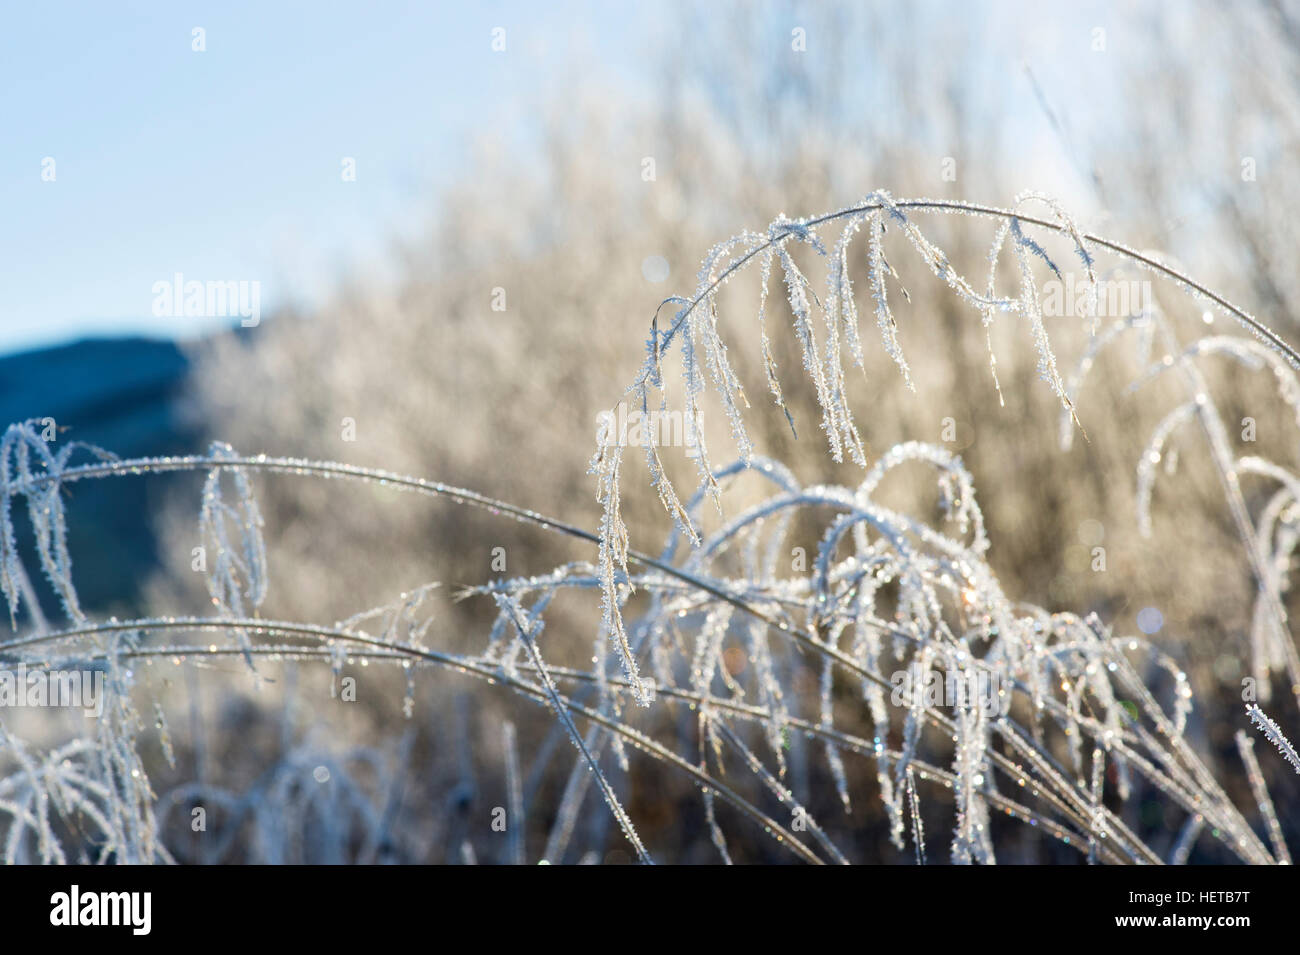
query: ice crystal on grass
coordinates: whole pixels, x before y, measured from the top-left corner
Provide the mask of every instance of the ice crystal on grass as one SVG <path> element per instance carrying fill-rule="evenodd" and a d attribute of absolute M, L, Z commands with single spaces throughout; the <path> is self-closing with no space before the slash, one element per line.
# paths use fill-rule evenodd
<path fill-rule="evenodd" d="M 1293 766 L 1297 774 L 1300 774 L 1300 757 L 1291 743 L 1283 733 L 1276 723 L 1254 704 L 1248 704 L 1247 713 L 1251 720 L 1259 729 L 1270 743 L 1274 745 L 1285 760 Z"/>
<path fill-rule="evenodd" d="M 696 458 L 702 480 L 718 502 L 716 481 L 703 442 L 703 375 L 698 351 L 703 347 L 737 452 L 744 462 L 752 457 L 752 444 L 737 397 L 744 398 L 718 330 L 718 292 L 721 286 L 757 262 L 760 275 L 758 316 L 764 373 L 773 399 L 794 430 L 795 424 L 785 400 L 768 333 L 768 289 L 773 263 L 779 264 L 803 366 L 823 415 L 821 425 L 833 460 L 841 461 L 846 454 L 860 466 L 867 467 L 865 446 L 854 418 L 841 341 L 846 342 L 853 367 L 862 367 L 863 352 L 849 258 L 853 240 L 865 227 L 868 283 L 884 350 L 898 367 L 908 388 L 915 388 L 888 298 L 887 281 L 899 276 L 884 254 L 884 237 L 892 224 L 931 272 L 982 315 L 986 328 L 997 311 L 1016 312 L 1027 318 L 1039 357 L 1039 371 L 1072 415 L 1073 410 L 1045 327 L 1031 260 L 1044 261 L 1057 276 L 1061 272 L 1040 243 L 1025 231 L 1026 222 L 1071 238 L 1093 288 L 1097 283 L 1090 241 L 1053 199 L 1031 192 L 1016 198 L 1016 209 L 1030 201 L 1046 204 L 1055 219 L 1041 220 L 1008 211 L 939 200 L 895 200 L 885 191 L 876 191 L 856 205 L 825 215 L 796 220 L 780 215 L 772 221 L 763 237 L 746 231 L 716 246 L 704 258 L 694 296 L 667 299 L 678 308 L 669 330 L 660 332 L 656 314 L 645 365 L 626 395 L 641 407 L 666 406 L 662 366 L 674 342 L 679 342 L 685 389 L 682 414 L 701 443 Z M 992 267 L 987 293 L 981 294 L 952 266 L 946 253 L 926 236 L 910 215 L 914 210 L 970 213 L 1001 220 L 990 255 Z M 603 447 L 593 461 L 603 511 L 601 551 L 606 593 L 606 628 L 618 642 L 622 633 L 613 572 L 625 544 L 618 506 L 621 472 L 618 451 Z M 692 539 L 695 534 L 651 441 L 647 451 L 650 478 L 665 508 Z M 996 294 L 993 280 L 998 254 L 1010 234 L 1020 274 L 1020 289 L 1015 297 Z M 806 245 L 828 262 L 824 300 L 791 253 L 791 245 Z M 817 234 L 818 227 L 838 222 L 844 225 L 840 237 L 829 252 Z M 818 345 L 817 313 L 821 315 L 824 345 Z M 996 359 L 990 347 L 990 360 L 996 385 Z"/>
<path fill-rule="evenodd" d="M 229 503 L 225 498 L 222 479 L 225 469 L 215 468 L 210 471 L 204 486 L 199 519 L 199 534 L 205 548 L 204 559 L 209 562 L 207 583 L 212 602 L 224 616 L 239 617 L 246 616 L 245 599 L 253 609 L 265 600 L 267 584 L 266 554 L 262 534 L 263 522 L 247 473 L 237 468 L 228 469 L 234 486 L 235 500 Z M 217 460 L 237 457 L 232 447 L 217 441 L 209 450 L 210 457 Z M 252 667 L 252 658 L 247 651 L 251 645 L 247 632 L 236 628 L 234 635 L 245 655 L 246 662 Z"/>
<path fill-rule="evenodd" d="M 12 516 L 12 502 L 15 495 L 24 497 L 41 569 L 70 619 L 84 620 L 72 579 L 71 557 L 67 544 L 67 528 L 61 480 L 73 455 L 82 450 L 99 461 L 113 461 L 115 456 L 97 447 L 80 442 L 67 442 L 56 452 L 50 450 L 50 442 L 38 427 L 42 423 L 33 420 L 10 425 L 0 439 L 0 586 L 8 602 L 11 622 L 15 625 L 20 602 L 24 598 L 31 602 L 33 614 L 39 611 L 29 586 L 23 586 L 29 579 L 19 554 Z"/>

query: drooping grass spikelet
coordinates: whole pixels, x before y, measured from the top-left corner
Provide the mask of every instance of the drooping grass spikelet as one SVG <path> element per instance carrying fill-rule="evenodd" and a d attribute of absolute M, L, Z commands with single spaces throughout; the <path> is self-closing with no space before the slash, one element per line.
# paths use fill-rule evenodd
<path fill-rule="evenodd" d="M 1290 763 L 1298 774 L 1300 774 L 1300 756 L 1276 723 L 1254 704 L 1248 704 L 1246 708 L 1247 715 L 1269 741 L 1275 746 L 1286 761 Z"/>

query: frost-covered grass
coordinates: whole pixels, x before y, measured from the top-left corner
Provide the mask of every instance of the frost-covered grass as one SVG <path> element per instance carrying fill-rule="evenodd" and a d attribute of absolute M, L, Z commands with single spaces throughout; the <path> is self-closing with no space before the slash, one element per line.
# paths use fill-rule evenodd
<path fill-rule="evenodd" d="M 1300 665 L 1286 615 L 1287 571 L 1300 517 L 1300 481 L 1284 465 L 1236 453 L 1199 363 L 1219 355 L 1273 375 L 1282 402 L 1300 423 L 1300 355 L 1260 321 L 1155 257 L 1081 231 L 1054 201 L 1027 193 L 1010 210 L 946 200 L 896 200 L 878 191 L 852 207 L 735 236 L 707 253 L 693 295 L 668 299 L 654 318 L 643 367 L 623 398 L 645 413 L 679 411 L 694 440 L 695 485 L 688 494 L 654 437 L 643 449 L 651 483 L 673 523 L 660 550 L 635 546 L 622 519 L 622 497 L 638 487 L 618 443 L 602 443 L 592 462 L 604 515 L 594 531 L 449 484 L 348 464 L 238 453 L 223 443 L 195 456 L 118 461 L 107 451 L 69 443 L 55 450 L 32 423 L 11 425 L 0 446 L 0 578 L 16 633 L 0 643 L 6 667 L 105 673 L 109 704 L 83 735 L 53 742 L 23 739 L 0 709 L 0 813 L 5 860 L 216 861 L 247 824 L 256 859 L 290 861 L 304 820 L 328 859 L 403 858 L 395 815 L 401 776 L 420 773 L 404 743 L 397 755 L 294 744 L 245 794 L 199 779 L 156 797 L 141 750 L 155 734 L 171 762 L 171 729 L 140 668 L 167 660 L 210 680 L 213 662 L 236 662 L 254 674 L 289 663 L 343 672 L 360 664 L 398 667 L 407 683 L 406 716 L 415 713 L 417 683 L 444 669 L 538 704 L 556 724 L 526 775 L 568 760 L 556 805 L 531 816 L 516 727 L 502 727 L 509 861 L 530 861 L 528 833 L 546 833 L 540 858 L 560 862 L 587 851 L 578 823 L 585 800 L 603 802 L 635 859 L 653 861 L 657 847 L 637 832 L 645 774 L 681 776 L 696 786 L 712 858 L 730 861 L 735 845 L 764 838 L 789 858 L 810 862 L 853 862 L 854 805 L 879 800 L 888 837 L 903 860 L 993 863 L 1012 825 L 1101 863 L 1184 861 L 1203 838 L 1249 864 L 1290 861 L 1281 826 L 1249 741 L 1237 743 L 1253 804 L 1243 807 L 1188 732 L 1194 701 L 1188 678 L 1170 655 L 1094 614 L 1054 613 L 1003 591 L 972 476 L 956 453 L 940 445 L 906 441 L 871 459 L 855 379 L 865 351 L 852 275 L 862 257 L 874 325 L 906 388 L 913 382 L 889 296 L 908 297 L 891 256 L 914 255 L 985 326 L 992 386 L 1000 391 L 992 328 L 1015 321 L 1036 350 L 1038 375 L 1061 405 L 1063 444 L 1076 440 L 1089 371 L 1100 350 L 1132 342 L 1145 369 L 1133 387 L 1172 375 L 1187 396 L 1159 425 L 1137 467 L 1138 523 L 1147 529 L 1162 458 L 1175 429 L 1197 425 L 1259 596 L 1246 647 L 1260 701 L 1277 673 L 1300 701 Z M 483 602 L 496 619 L 474 652 L 453 652 L 439 636 L 433 583 L 331 625 L 261 616 L 273 579 L 255 482 L 320 478 L 366 484 L 490 511 L 587 548 L 592 558 L 460 589 L 457 599 Z M 79 480 L 204 472 L 199 524 L 211 615 L 91 620 L 77 602 L 62 494 Z M 777 270 L 830 458 L 859 465 L 861 478 L 850 486 L 800 482 L 793 464 L 762 456 L 746 421 L 754 415 L 733 360 L 720 290 L 756 270 L 761 291 L 756 319 L 764 380 L 779 414 L 797 431 L 772 345 L 767 288 Z M 1103 319 L 1090 307 L 1080 319 L 1089 342 L 1068 373 L 1060 371 L 1041 283 L 1064 274 L 1054 242 L 1070 251 L 1090 288 L 1137 273 L 1164 284 L 1187 311 L 1220 310 L 1252 334 L 1178 340 L 1179 316 L 1147 301 L 1138 313 Z M 963 276 L 921 226 L 932 215 L 963 215 L 994 224 L 986 276 Z M 591 595 L 590 666 L 556 664 L 545 626 L 553 603 Z M 1136 819 L 1136 801 L 1156 799 L 1186 820 L 1162 854 Z M 228 821 L 181 850 L 168 820 L 199 808 Z M 937 507 L 907 510 L 891 505 L 890 486 L 930 484 Z M 723 465 L 704 440 L 714 411 L 725 414 L 734 462 Z M 33 600 L 35 566 L 60 600 L 65 620 L 45 622 Z M 1278 485 L 1266 508 L 1253 515 L 1240 485 L 1248 474 Z M 1289 762 L 1296 756 L 1278 725 L 1253 706 L 1248 715 Z M 13 506 L 25 504 L 37 541 L 34 556 L 17 548 Z M 818 545 L 805 561 L 791 561 L 794 528 L 816 528 Z M 953 685 L 988 687 L 990 695 L 936 692 Z"/>

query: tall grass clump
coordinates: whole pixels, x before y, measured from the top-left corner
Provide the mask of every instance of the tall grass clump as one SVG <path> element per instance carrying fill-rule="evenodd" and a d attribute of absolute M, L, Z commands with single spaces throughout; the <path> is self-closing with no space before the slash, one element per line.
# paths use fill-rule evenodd
<path fill-rule="evenodd" d="M 525 761 L 516 723 L 504 722 L 498 735 L 505 778 L 503 862 L 598 860 L 601 843 L 581 821 L 584 802 L 602 803 L 635 860 L 653 862 L 658 847 L 638 831 L 638 813 L 654 810 L 652 776 L 677 776 L 698 789 L 698 826 L 711 859 L 753 858 L 756 840 L 777 856 L 815 863 L 859 861 L 863 826 L 875 826 L 901 861 L 991 862 L 1020 839 L 1043 840 L 1089 863 L 1185 862 L 1198 844 L 1253 865 L 1290 861 L 1285 835 L 1249 737 L 1236 737 L 1244 782 L 1226 777 L 1193 735 L 1195 693 L 1176 658 L 1094 613 L 1054 612 L 1003 590 L 971 471 L 949 447 L 911 440 L 872 455 L 859 298 L 904 386 L 915 388 L 896 307 L 911 259 L 948 289 L 984 328 L 991 387 L 1002 396 L 993 331 L 1008 322 L 1033 345 L 1038 376 L 1060 407 L 1062 444 L 1087 438 L 1086 384 L 1099 351 L 1131 341 L 1143 367 L 1134 390 L 1171 376 L 1184 399 L 1166 414 L 1136 468 L 1139 526 L 1149 530 L 1160 465 L 1183 427 L 1199 429 L 1256 594 L 1254 617 L 1242 640 L 1257 698 L 1266 703 L 1277 677 L 1300 703 L 1300 667 L 1286 609 L 1290 556 L 1300 538 L 1300 480 L 1288 464 L 1235 453 L 1202 364 L 1223 357 L 1270 376 L 1287 411 L 1300 424 L 1300 355 L 1266 325 L 1158 257 L 1085 232 L 1050 197 L 1025 193 L 1008 209 L 951 200 L 899 199 L 878 191 L 850 207 L 733 236 L 706 254 L 692 295 L 668 298 L 651 319 L 643 366 L 622 398 L 649 421 L 680 416 L 691 452 L 678 461 L 654 426 L 636 443 L 605 429 L 591 463 L 602 518 L 593 530 L 462 487 L 352 464 L 245 453 L 215 442 L 206 454 L 126 460 L 74 443 L 54 450 L 32 422 L 10 425 L 0 445 L 0 579 L 14 635 L 0 642 L 0 663 L 36 673 L 104 673 L 108 699 L 101 718 L 70 735 L 20 731 L 0 708 L 0 830 L 5 861 L 220 861 L 241 840 L 258 862 L 414 860 L 401 781 L 421 771 L 408 734 L 391 731 L 396 745 L 338 753 L 319 741 L 286 741 L 281 755 L 245 793 L 199 777 L 158 796 L 149 780 L 154 748 L 175 765 L 174 735 L 151 672 L 155 664 L 204 677 L 235 664 L 257 681 L 310 664 L 329 672 L 331 696 L 352 668 L 375 665 L 400 673 L 405 719 L 418 719 L 417 681 L 439 669 L 542 707 L 555 722 Z M 473 651 L 453 651 L 439 632 L 434 582 L 330 624 L 262 615 L 272 579 L 257 484 L 282 477 L 363 484 L 486 511 L 572 543 L 584 554 L 545 571 L 460 587 L 454 599 L 481 603 L 493 622 Z M 210 614 L 93 620 L 79 608 L 63 498 L 84 479 L 202 473 L 199 527 Z M 851 484 L 801 482 L 793 463 L 764 455 L 750 431 L 746 377 L 761 382 L 792 434 L 809 438 L 786 397 L 793 387 L 812 392 L 829 458 L 858 467 Z M 964 216 L 993 225 L 986 275 L 964 276 L 922 227 L 933 216 Z M 623 518 L 623 497 L 639 487 L 624 457 L 634 443 L 671 525 L 658 549 L 636 546 Z M 1105 314 L 1101 294 L 1133 273 L 1160 284 L 1163 295 L 1120 317 Z M 780 283 L 802 374 L 780 369 L 769 287 Z M 1082 290 L 1077 322 L 1060 323 L 1043 290 L 1072 269 Z M 1218 311 L 1248 332 L 1179 339 L 1180 310 L 1196 318 Z M 723 289 L 757 272 L 758 313 L 731 324 Z M 588 608 L 589 632 L 547 632 L 548 613 L 563 602 Z M 1250 697 L 1249 717 L 1293 765 L 1292 745 Z M 64 619 L 45 620 L 32 577 L 37 566 Z M 194 846 L 182 818 L 203 809 L 216 830 Z M 1156 799 L 1177 827 L 1152 831 L 1137 806 Z M 18 547 L 13 512 L 22 507 L 33 529 L 33 554 Z M 564 664 L 557 645 L 576 637 L 590 665 Z M 755 338 L 759 374 L 751 376 L 733 357 Z M 1245 480 L 1273 486 L 1265 506 L 1252 508 Z M 1074 363 L 1058 361 L 1058 337 L 1083 343 Z M 467 834 L 458 845 L 463 861 L 476 861 L 482 844 Z M 549 780 L 555 797 L 536 810 Z"/>

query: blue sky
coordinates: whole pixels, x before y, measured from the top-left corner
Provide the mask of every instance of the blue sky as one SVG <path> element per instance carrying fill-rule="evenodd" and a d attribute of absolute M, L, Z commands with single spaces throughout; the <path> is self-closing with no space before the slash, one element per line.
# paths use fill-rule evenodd
<path fill-rule="evenodd" d="M 7 4 L 0 13 L 0 282 L 5 291 L 0 327 L 0 353 L 84 335 L 132 332 L 182 338 L 210 329 L 213 319 L 154 317 L 152 285 L 181 271 L 187 279 L 259 281 L 264 312 L 281 302 L 316 300 L 345 273 L 381 268 L 390 240 L 427 222 L 436 192 L 465 166 L 468 142 L 491 123 L 499 136 L 566 65 L 598 58 L 616 74 L 641 51 L 644 38 L 635 16 L 607 7 L 548 4 L 162 2 Z M 495 26 L 506 27 L 506 54 L 491 50 Z M 356 182 L 342 181 L 342 157 L 356 158 Z M 41 180 L 44 158 L 54 158 L 54 182 Z M 204 29 L 205 52 L 192 50 L 194 27 Z"/>

